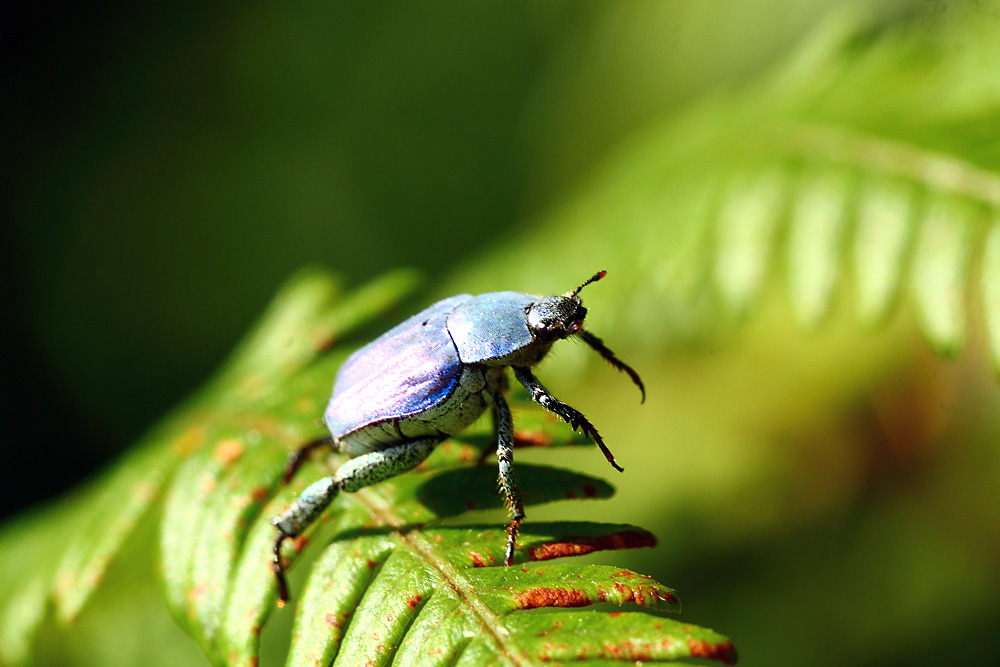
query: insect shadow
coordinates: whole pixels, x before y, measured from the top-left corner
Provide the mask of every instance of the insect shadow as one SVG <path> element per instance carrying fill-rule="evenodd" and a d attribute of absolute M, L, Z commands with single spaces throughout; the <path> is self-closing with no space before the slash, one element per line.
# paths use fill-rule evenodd
<path fill-rule="evenodd" d="M 475 466 L 443 470 L 425 480 L 415 494 L 416 499 L 440 517 L 453 517 L 471 510 L 488 510 L 505 508 L 503 498 L 496 490 L 496 471 L 490 466 Z M 559 500 L 587 498 L 607 498 L 614 494 L 614 487 L 600 479 L 583 477 L 578 473 L 546 465 L 519 463 L 516 471 L 527 504 L 540 504 Z"/>

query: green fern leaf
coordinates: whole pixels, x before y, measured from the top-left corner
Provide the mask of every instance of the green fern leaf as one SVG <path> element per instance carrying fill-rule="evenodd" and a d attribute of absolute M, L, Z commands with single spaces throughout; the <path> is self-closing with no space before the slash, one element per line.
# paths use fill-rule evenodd
<path fill-rule="evenodd" d="M 949 355 L 957 354 L 965 338 L 965 308 L 964 299 L 974 221 L 973 212 L 962 202 L 940 197 L 934 199 L 926 208 L 915 252 L 911 276 L 914 299 L 925 332 L 939 351 Z"/>
<path fill-rule="evenodd" d="M 725 193 L 718 216 L 717 247 L 714 276 L 724 302 L 737 314 L 744 315 L 760 293 L 772 258 L 776 234 L 783 215 L 787 176 L 782 170 L 764 170 L 757 176 L 737 175 L 731 179 L 731 184 Z"/>
<path fill-rule="evenodd" d="M 992 355 L 994 367 L 1000 374 L 1000 221 L 994 220 L 985 243 L 985 247 L 981 286 L 983 309 L 985 314 L 988 342 Z"/>
<path fill-rule="evenodd" d="M 130 456 L 67 508 L 54 506 L 35 518 L 10 526 L 0 538 L 0 631 L 0 664 L 30 664 L 33 639 L 52 599 L 59 624 L 79 619 L 139 526 L 159 523 L 162 579 L 168 608 L 215 665 L 255 665 L 260 661 L 260 633 L 277 607 L 270 553 L 276 534 L 270 522 L 309 481 L 329 472 L 330 461 L 307 461 L 291 484 L 282 483 L 288 452 L 322 433 L 318 421 L 333 375 L 350 348 L 336 343 L 399 301 L 413 281 L 401 273 L 345 296 L 326 274 L 309 270 L 292 281 L 216 379 L 148 434 Z M 289 561 L 298 561 L 311 543 L 319 548 L 291 571 L 298 609 L 279 612 L 296 615 L 289 665 L 340 664 L 537 664 L 554 659 L 582 660 L 591 664 L 640 658 L 654 662 L 700 657 L 730 663 L 737 659 L 731 641 L 712 631 L 642 613 L 581 612 L 567 609 L 605 603 L 637 605 L 658 612 L 679 612 L 676 593 L 649 578 L 618 567 L 553 561 L 565 556 L 655 545 L 653 535 L 634 526 L 585 523 L 525 523 L 513 567 L 503 568 L 504 520 L 478 525 L 450 524 L 470 509 L 502 510 L 494 466 L 481 464 L 491 445 L 488 434 L 474 432 L 442 444 L 418 470 L 339 498 L 305 535 L 285 545 Z M 607 498 L 614 490 L 603 480 L 565 470 L 520 463 L 517 467 L 527 506 L 565 499 Z M 535 409 L 516 407 L 517 446 L 580 446 L 567 430 Z M 529 613 L 546 607 L 566 610 L 545 614 Z M 30 553 L 48 554 L 33 563 Z"/>
<path fill-rule="evenodd" d="M 853 265 L 857 291 L 857 307 L 861 320 L 870 325 L 884 321 L 898 300 L 910 240 L 913 236 L 910 221 L 913 217 L 914 199 L 913 189 L 899 180 L 872 178 L 865 183 L 859 196 L 853 248 Z"/>
<path fill-rule="evenodd" d="M 790 208 L 790 230 L 787 248 L 788 281 L 793 303 L 802 321 L 810 325 L 817 324 L 827 312 L 837 280 L 849 193 L 850 182 L 848 176 L 840 170 L 815 170 L 801 175 Z"/>
<path fill-rule="evenodd" d="M 956 8 L 948 21 L 904 21 L 881 33 L 852 10 L 834 15 L 778 68 L 734 92 L 703 100 L 686 113 L 664 118 L 624 144 L 579 196 L 518 240 L 518 264 L 509 262 L 511 249 L 503 246 L 449 283 L 451 290 L 487 276 L 527 290 L 556 247 L 571 257 L 611 257 L 608 268 L 621 286 L 613 297 L 596 290 L 587 299 L 607 322 L 621 322 L 630 336 L 647 335 L 649 348 L 662 347 L 664 339 L 701 340 L 719 322 L 710 297 L 741 318 L 759 309 L 770 277 L 782 272 L 794 313 L 808 326 L 821 323 L 841 294 L 857 297 L 847 302 L 867 325 L 885 321 L 901 303 L 911 305 L 921 331 L 939 353 L 953 355 L 965 344 L 968 298 L 984 303 L 992 358 L 1000 358 L 996 323 L 993 272 L 985 244 L 1000 220 L 1000 159 L 991 140 L 1000 122 L 992 85 L 997 41 L 975 10 Z M 573 283 L 577 278 L 568 271 L 545 279 Z"/>

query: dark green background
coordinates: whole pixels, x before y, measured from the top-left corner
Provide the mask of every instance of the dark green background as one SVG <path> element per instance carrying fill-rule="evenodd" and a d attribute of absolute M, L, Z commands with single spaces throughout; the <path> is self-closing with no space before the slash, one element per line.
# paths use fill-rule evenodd
<path fill-rule="evenodd" d="M 41 450 L 67 464 L 18 487 L 4 486 L 4 511 L 57 491 L 121 448 L 208 375 L 284 279 L 303 264 L 321 262 L 357 283 L 394 267 L 415 266 L 432 280 L 511 234 L 569 193 L 609 148 L 647 120 L 768 65 L 825 7 L 758 3 L 728 12 L 687 3 L 614 8 L 602 3 L 306 3 L 280 7 L 255 2 L 225 9 L 172 3 L 164 6 L 8 7 L 3 25 L 8 143 L 3 193 L 9 324 L 5 326 L 4 412 L 15 466 L 30 471 Z M 581 275 L 601 267 L 597 259 L 582 262 Z M 643 27 L 650 20 L 662 24 L 662 35 Z M 538 285 L 536 291 L 557 291 L 564 286 Z"/>
<path fill-rule="evenodd" d="M 357 285 L 400 265 L 420 269 L 428 284 L 409 312 L 448 292 L 508 289 L 561 293 L 603 267 L 610 276 L 586 292 L 592 327 L 646 378 L 650 399 L 641 408 L 629 383 L 569 346 L 538 372 L 543 382 L 599 425 L 627 474 L 612 477 L 600 455 L 544 460 L 606 476 L 619 488 L 619 498 L 577 517 L 575 504 L 549 507 L 531 517 L 634 522 L 661 536 L 661 547 L 614 558 L 679 590 L 687 619 L 731 635 L 747 665 L 993 664 L 1000 635 L 1000 531 L 997 482 L 1000 396 L 984 350 L 981 313 L 970 315 L 968 349 L 954 362 L 931 354 L 907 305 L 880 330 L 858 327 L 846 296 L 816 331 L 800 327 L 785 297 L 762 298 L 748 324 L 718 314 L 707 327 L 703 301 L 675 299 L 679 284 L 704 279 L 697 261 L 666 265 L 691 212 L 654 193 L 664 180 L 696 179 L 726 159 L 727 136 L 752 139 L 773 98 L 788 94 L 790 124 L 802 118 L 942 152 L 979 167 L 994 179 L 1000 168 L 997 62 L 981 35 L 1000 24 L 996 3 L 774 1 L 566 2 L 245 3 L 224 7 L 198 5 L 5 6 L 2 29 L 5 134 L 0 269 L 9 296 L 3 336 L 4 514 L 59 494 L 106 463 L 158 417 L 207 378 L 285 279 L 304 264 L 322 263 Z M 693 168 L 653 165 L 658 141 L 671 150 L 688 142 L 720 148 Z M 933 80 L 939 60 L 965 77 L 946 93 Z"/>

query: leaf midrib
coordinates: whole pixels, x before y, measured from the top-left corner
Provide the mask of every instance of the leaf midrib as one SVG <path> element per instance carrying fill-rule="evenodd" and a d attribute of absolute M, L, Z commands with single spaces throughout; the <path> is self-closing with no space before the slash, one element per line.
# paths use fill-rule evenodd
<path fill-rule="evenodd" d="M 467 607 L 470 613 L 496 645 L 501 655 L 520 667 L 536 664 L 510 648 L 507 641 L 509 635 L 500 617 L 482 600 L 474 594 L 474 588 L 448 560 L 438 556 L 432 544 L 424 538 L 418 530 L 404 531 L 406 521 L 394 511 L 393 506 L 379 493 L 371 489 L 362 489 L 352 495 L 375 519 L 392 528 L 401 543 L 424 559 Z"/>
<path fill-rule="evenodd" d="M 918 182 L 933 190 L 956 192 L 995 206 L 1000 206 L 1000 179 L 995 172 L 988 170 L 948 153 L 927 149 L 913 144 L 843 127 L 816 124 L 800 123 L 788 127 L 784 141 L 791 149 L 807 155 L 818 156 L 874 171 L 879 171 Z"/>

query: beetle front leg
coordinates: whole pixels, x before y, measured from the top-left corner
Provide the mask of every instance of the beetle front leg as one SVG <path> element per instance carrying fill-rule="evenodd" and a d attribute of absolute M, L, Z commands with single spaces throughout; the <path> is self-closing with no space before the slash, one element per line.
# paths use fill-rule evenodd
<path fill-rule="evenodd" d="M 511 520 L 508 526 L 504 565 L 512 566 L 515 546 L 520 524 L 525 517 L 524 508 L 513 465 L 513 419 L 508 405 L 500 392 L 496 392 L 491 396 L 494 408 L 495 429 L 497 436 L 497 454 L 499 470 L 499 486 L 507 507 L 511 514 Z"/>
<path fill-rule="evenodd" d="M 271 521 L 279 533 L 272 547 L 273 556 L 272 569 L 277 579 L 280 607 L 289 599 L 283 564 L 280 551 L 285 539 L 297 537 L 316 520 L 341 491 L 353 492 L 416 467 L 429 455 L 441 438 L 428 438 L 404 443 L 387 449 L 368 453 L 350 460 L 340 467 L 334 475 L 318 480 L 305 489 L 286 511 Z"/>
<path fill-rule="evenodd" d="M 621 473 L 624 469 L 619 466 L 597 430 L 582 413 L 555 398 L 535 377 L 527 367 L 514 367 L 514 374 L 517 379 L 527 390 L 534 401 L 567 422 L 574 430 L 578 429 L 596 442 L 610 464 Z"/>

